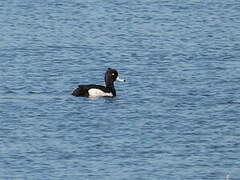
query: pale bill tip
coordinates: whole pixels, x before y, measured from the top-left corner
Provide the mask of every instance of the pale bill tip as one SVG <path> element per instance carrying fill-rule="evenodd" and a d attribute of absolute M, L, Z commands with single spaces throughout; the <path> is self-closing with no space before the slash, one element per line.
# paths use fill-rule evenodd
<path fill-rule="evenodd" d="M 118 77 L 117 78 L 116 80 L 121 82 L 125 82 L 125 79 L 122 79 Z"/>

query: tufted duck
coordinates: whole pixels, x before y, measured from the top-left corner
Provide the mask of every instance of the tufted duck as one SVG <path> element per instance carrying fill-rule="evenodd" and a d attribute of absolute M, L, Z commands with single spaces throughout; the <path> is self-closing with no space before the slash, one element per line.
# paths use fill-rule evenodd
<path fill-rule="evenodd" d="M 118 74 L 117 70 L 109 68 L 108 68 L 105 74 L 105 82 L 106 86 L 96 85 L 90 84 L 92 85 L 79 85 L 79 87 L 74 90 L 72 94 L 74 96 L 94 97 L 98 97 L 105 96 L 111 97 L 116 96 L 116 91 L 114 87 L 114 81 L 116 80 L 124 82 L 126 80 L 118 78 Z"/>

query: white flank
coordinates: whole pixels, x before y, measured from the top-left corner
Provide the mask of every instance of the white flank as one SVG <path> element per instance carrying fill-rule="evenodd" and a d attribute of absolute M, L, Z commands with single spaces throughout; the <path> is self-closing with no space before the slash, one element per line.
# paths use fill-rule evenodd
<path fill-rule="evenodd" d="M 114 95 L 111 93 L 106 93 L 98 89 L 95 89 L 93 88 L 88 90 L 89 96 L 90 97 L 94 98 L 95 97 L 107 96 L 111 97 Z"/>

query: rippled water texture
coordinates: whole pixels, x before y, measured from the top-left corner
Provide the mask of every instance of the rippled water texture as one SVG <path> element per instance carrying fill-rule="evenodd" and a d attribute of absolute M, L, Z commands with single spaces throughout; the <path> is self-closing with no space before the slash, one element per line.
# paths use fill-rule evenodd
<path fill-rule="evenodd" d="M 0 2 L 0 163 L 0 179 L 112 179 L 203 180 L 209 179 L 223 180 L 228 176 L 230 180 L 240 180 L 240 175 L 240 54 L 240 2 L 236 0 L 184 0 L 180 1 L 152 0 L 125 1 L 115 0 L 111 1 L 53 0 L 40 1 L 26 0 L 6 0 Z M 103 77 L 107 67 L 116 68 L 121 76 L 126 79 L 126 83 L 116 83 L 117 98 L 101 98 L 93 99 L 72 97 L 71 92 L 80 84 L 104 84 Z"/>

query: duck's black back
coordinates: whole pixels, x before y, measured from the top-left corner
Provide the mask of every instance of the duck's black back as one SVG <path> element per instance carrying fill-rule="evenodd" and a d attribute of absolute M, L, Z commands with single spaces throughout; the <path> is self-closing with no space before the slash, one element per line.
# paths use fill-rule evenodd
<path fill-rule="evenodd" d="M 89 92 L 88 94 L 89 89 L 93 88 L 94 89 L 99 89 L 103 91 L 104 92 L 109 93 L 110 91 L 109 89 L 103 86 L 99 85 L 95 85 L 91 84 L 92 85 L 79 85 L 79 87 L 74 90 L 72 94 L 74 96 L 80 96 L 89 97 Z"/>

